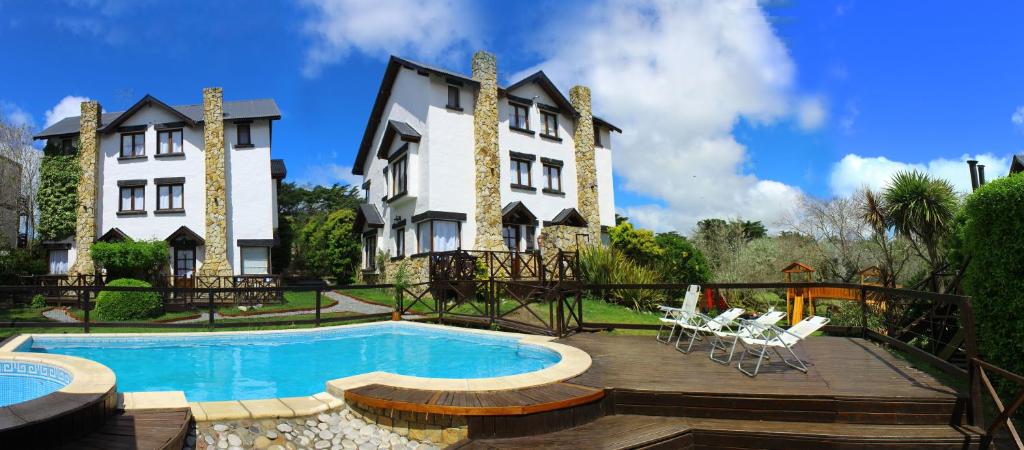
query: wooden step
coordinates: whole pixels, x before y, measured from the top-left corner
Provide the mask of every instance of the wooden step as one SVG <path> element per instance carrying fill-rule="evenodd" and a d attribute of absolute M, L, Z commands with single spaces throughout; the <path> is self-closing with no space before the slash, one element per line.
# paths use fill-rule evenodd
<path fill-rule="evenodd" d="M 826 449 L 955 449 L 976 448 L 980 437 L 976 431 L 943 425 L 905 425 L 831 424 L 804 422 L 759 421 L 625 415 L 605 417 L 579 427 L 547 434 L 516 438 L 464 440 L 453 447 L 462 450 L 481 449 L 509 449 L 518 448 L 573 449 L 580 448 L 613 450 L 626 449 Z"/>

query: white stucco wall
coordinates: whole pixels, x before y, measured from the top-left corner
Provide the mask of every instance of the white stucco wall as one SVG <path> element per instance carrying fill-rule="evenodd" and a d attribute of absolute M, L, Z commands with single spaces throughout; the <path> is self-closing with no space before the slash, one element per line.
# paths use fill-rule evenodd
<path fill-rule="evenodd" d="M 270 159 L 271 149 L 269 120 L 256 120 L 251 123 L 250 130 L 252 148 L 236 148 L 237 132 L 234 122 L 225 121 L 224 128 L 227 159 L 226 166 L 228 193 L 228 214 L 230 218 L 228 225 L 228 259 L 237 275 L 241 273 L 241 256 L 236 240 L 243 239 L 260 239 L 264 240 L 273 238 L 275 209 L 273 199 L 275 192 L 270 171 Z"/>
<path fill-rule="evenodd" d="M 612 164 L 612 150 L 607 147 L 595 147 L 595 160 L 597 173 L 598 191 L 598 200 L 601 226 L 615 226 L 614 186 Z"/>

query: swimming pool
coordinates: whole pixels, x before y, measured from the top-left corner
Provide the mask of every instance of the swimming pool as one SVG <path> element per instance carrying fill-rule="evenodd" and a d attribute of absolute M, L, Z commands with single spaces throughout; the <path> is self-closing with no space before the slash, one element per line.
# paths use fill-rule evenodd
<path fill-rule="evenodd" d="M 21 403 L 50 394 L 68 385 L 72 379 L 71 374 L 66 370 L 46 364 L 35 362 L 4 360 L 0 359 L 0 407 Z"/>
<path fill-rule="evenodd" d="M 415 377 L 450 379 L 473 379 L 509 376 L 542 370 L 559 363 L 560 353 L 537 345 L 522 343 L 517 337 L 400 322 L 389 322 L 356 326 L 275 332 L 191 333 L 187 335 L 83 336 L 34 335 L 20 344 L 16 350 L 77 356 L 102 363 L 115 372 L 119 391 L 184 391 L 189 401 L 241 400 L 311 395 L 323 391 L 327 380 L 380 371 Z"/>

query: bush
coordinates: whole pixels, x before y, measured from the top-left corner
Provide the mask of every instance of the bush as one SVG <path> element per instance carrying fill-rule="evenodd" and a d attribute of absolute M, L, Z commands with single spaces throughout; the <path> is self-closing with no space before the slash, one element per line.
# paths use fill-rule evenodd
<path fill-rule="evenodd" d="M 313 216 L 301 229 L 297 238 L 296 258 L 302 260 L 295 263 L 310 275 L 319 276 L 333 276 L 339 284 L 350 283 L 361 260 L 361 244 L 353 230 L 355 219 L 355 212 L 344 208 L 325 215 Z"/>
<path fill-rule="evenodd" d="M 644 229 L 635 228 L 627 221 L 623 221 L 608 231 L 611 246 L 624 254 L 636 263 L 650 267 L 654 265 L 658 258 L 662 256 L 664 252 L 655 241 L 654 235 L 652 231 Z"/>
<path fill-rule="evenodd" d="M 160 296 L 154 292 L 101 291 L 97 298 L 94 312 L 99 320 L 110 321 L 124 321 L 145 319 L 159 316 L 162 312 L 162 304 Z M 114 287 L 152 287 L 149 283 L 135 279 L 125 278 L 111 281 L 107 286 Z"/>
<path fill-rule="evenodd" d="M 30 307 L 35 309 L 44 308 L 47 306 L 45 299 L 42 295 L 36 294 L 31 300 Z"/>
<path fill-rule="evenodd" d="M 635 263 L 622 252 L 616 249 L 598 245 L 584 248 L 579 252 L 579 265 L 582 278 L 590 284 L 650 284 L 659 282 L 655 271 Z M 659 291 L 644 289 L 617 289 L 608 292 L 609 298 L 605 299 L 637 310 L 652 310 L 663 297 Z"/>
<path fill-rule="evenodd" d="M 169 264 L 169 247 L 166 241 L 137 241 L 127 240 L 119 242 L 96 242 L 91 247 L 92 257 L 99 266 L 107 270 L 107 276 L 113 278 L 149 278 L 157 274 Z"/>
<path fill-rule="evenodd" d="M 684 284 L 701 284 L 710 281 L 711 275 L 709 265 L 703 254 L 690 242 L 684 237 L 673 232 L 658 234 L 655 238 L 655 242 L 664 251 L 657 259 L 655 266 L 662 282 Z"/>
<path fill-rule="evenodd" d="M 1012 372 L 1024 374 L 1024 339 L 1024 321 L 1019 320 L 1024 307 L 1024 278 L 1019 275 L 1024 272 L 1024 241 L 1019 234 L 1024 227 L 1024 175 L 1017 174 L 985 184 L 968 197 L 962 211 L 962 229 L 955 232 L 964 256 L 970 258 L 963 282 L 965 293 L 971 296 L 976 319 L 980 352 L 985 359 Z"/>
<path fill-rule="evenodd" d="M 45 251 L 40 246 L 36 246 L 32 249 L 12 249 L 0 248 L 0 285 L 16 285 L 20 283 L 18 277 L 22 276 L 39 275 L 46 274 L 48 270 L 47 256 Z"/>

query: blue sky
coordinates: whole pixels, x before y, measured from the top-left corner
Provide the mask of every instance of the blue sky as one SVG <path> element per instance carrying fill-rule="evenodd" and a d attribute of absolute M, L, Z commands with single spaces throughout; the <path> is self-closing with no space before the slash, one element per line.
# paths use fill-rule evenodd
<path fill-rule="evenodd" d="M 199 102 L 202 86 L 223 86 L 227 99 L 273 97 L 284 115 L 275 126 L 273 156 L 287 160 L 290 180 L 311 183 L 351 182 L 349 171 L 389 53 L 467 72 L 472 51 L 482 48 L 497 53 L 504 83 L 541 67 L 565 90 L 577 83 L 594 89 L 595 111 L 627 131 L 615 140 L 616 208 L 644 226 L 688 232 L 696 220 L 707 217 L 745 217 L 776 225 L 801 196 L 847 195 L 862 185 L 880 188 L 895 169 L 918 168 L 949 178 L 962 189 L 968 182 L 962 158 L 980 156 L 992 176 L 1005 173 L 1011 154 L 1024 151 L 1024 95 L 1018 87 L 1024 78 L 1024 48 L 1016 31 L 1024 6 L 1021 2 L 986 2 L 983 7 L 962 2 L 772 1 L 566 1 L 511 8 L 508 2 L 397 0 L 309 0 L 300 2 L 182 1 L 169 8 L 165 2 L 104 0 L 0 1 L 0 38 L 5 44 L 4 70 L 0 71 L 0 107 L 9 119 L 25 122 L 36 129 L 76 108 L 76 96 L 98 99 L 106 110 L 122 110 L 147 93 L 173 104 Z"/>

